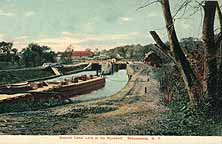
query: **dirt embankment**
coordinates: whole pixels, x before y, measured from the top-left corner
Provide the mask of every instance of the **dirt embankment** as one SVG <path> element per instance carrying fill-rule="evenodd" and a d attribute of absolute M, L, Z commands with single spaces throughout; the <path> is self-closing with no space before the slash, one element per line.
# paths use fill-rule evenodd
<path fill-rule="evenodd" d="M 15 69 L 7 70 L 0 70 L 0 85 L 3 84 L 13 83 L 17 83 L 27 81 L 35 81 L 42 80 L 46 79 L 53 78 L 55 75 L 51 68 L 49 67 L 43 68 L 45 67 L 36 67 L 32 68 Z M 58 68 L 58 71 L 62 73 L 63 74 L 75 72 L 75 71 L 80 70 L 84 68 L 89 64 L 85 63 L 82 63 L 84 64 L 69 65 L 62 67 Z"/>
<path fill-rule="evenodd" d="M 167 108 L 160 104 L 161 93 L 159 90 L 159 85 L 158 81 L 150 77 L 151 69 L 143 64 L 135 64 L 128 67 L 128 73 L 131 77 L 127 85 L 119 92 L 110 97 L 107 98 L 74 104 L 74 103 L 39 111 L 22 112 L 3 114 L 0 115 L 0 131 L 3 134 L 71 134 L 89 134 L 93 135 L 102 134 L 116 135 L 123 134 L 135 135 L 139 134 L 150 135 L 154 134 L 158 135 L 163 133 L 161 132 L 164 125 L 162 120 L 166 118 Z M 145 86 L 147 90 L 145 91 Z"/>

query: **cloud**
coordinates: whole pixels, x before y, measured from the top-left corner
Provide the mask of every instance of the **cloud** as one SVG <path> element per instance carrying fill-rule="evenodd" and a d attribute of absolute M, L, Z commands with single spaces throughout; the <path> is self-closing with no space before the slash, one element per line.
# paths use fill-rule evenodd
<path fill-rule="evenodd" d="M 4 36 L 5 35 L 0 33 L 0 38 L 3 38 Z"/>
<path fill-rule="evenodd" d="M 29 11 L 25 13 L 25 17 L 28 17 L 34 15 L 36 13 L 33 11 Z"/>
<path fill-rule="evenodd" d="M 0 41 L 4 41 L 4 37 L 5 35 L 0 33 Z"/>
<path fill-rule="evenodd" d="M 47 37 L 41 38 L 34 40 L 31 41 L 29 37 L 25 35 L 17 37 L 13 42 L 14 46 L 20 50 L 25 47 L 31 42 L 40 44 L 41 45 L 46 45 L 50 47 L 55 51 L 63 51 L 71 44 L 74 48 L 76 50 L 82 50 L 86 48 L 90 48 L 92 49 L 96 48 L 103 49 L 107 49 L 115 47 L 119 45 L 127 44 L 128 40 L 132 38 L 133 37 L 137 36 L 140 34 L 138 32 L 134 32 L 123 34 L 103 34 L 99 35 L 95 34 L 86 35 L 82 34 L 75 34 L 70 32 L 64 31 L 62 31 L 60 36 L 52 38 L 51 37 Z M 1 38 L 1 33 L 0 35 L 0 40 Z"/>
<path fill-rule="evenodd" d="M 0 16 L 8 16 L 9 17 L 16 16 L 16 14 L 11 12 L 7 12 L 2 10 L 0 10 Z"/>
<path fill-rule="evenodd" d="M 132 20 L 132 18 L 126 17 L 120 17 L 120 18 L 123 22 L 127 22 Z"/>
<path fill-rule="evenodd" d="M 27 35 L 24 35 L 17 37 L 16 40 L 27 40 L 29 37 Z"/>
<path fill-rule="evenodd" d="M 1 33 L 0 34 L 0 41 L 4 41 L 13 42 L 13 40 L 5 34 Z"/>
<path fill-rule="evenodd" d="M 98 35 L 88 35 L 85 40 L 88 41 L 103 41 L 118 40 L 124 40 L 128 39 L 132 36 L 135 36 L 139 34 L 136 32 L 131 32 L 133 33 L 123 34 L 114 34 Z"/>
<path fill-rule="evenodd" d="M 95 34 L 86 35 L 74 34 L 70 32 L 62 32 L 60 37 L 52 38 L 43 38 L 35 41 L 35 42 L 40 44 L 41 45 L 46 45 L 52 48 L 53 50 L 58 51 L 64 51 L 68 45 L 72 44 L 74 48 L 79 50 L 87 48 L 109 48 L 114 47 L 109 45 L 105 45 L 111 41 L 115 41 L 115 46 L 119 44 L 118 42 L 121 42 L 121 44 L 125 41 L 131 38 L 132 37 L 139 35 L 139 33 L 135 32 L 124 34 L 112 34 L 94 35 Z"/>
<path fill-rule="evenodd" d="M 62 35 L 67 36 L 72 36 L 74 35 L 70 32 L 68 32 L 64 31 L 63 33 L 62 31 Z"/>

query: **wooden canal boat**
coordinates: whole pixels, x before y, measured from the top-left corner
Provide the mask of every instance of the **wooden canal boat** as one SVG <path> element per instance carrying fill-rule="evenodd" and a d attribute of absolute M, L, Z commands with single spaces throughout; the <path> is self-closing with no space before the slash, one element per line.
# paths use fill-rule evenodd
<path fill-rule="evenodd" d="M 14 86 L 9 88 L 13 88 L 14 91 L 16 87 L 16 90 L 21 87 L 24 91 L 22 92 L 25 94 L 11 93 L 0 94 L 0 103 L 15 103 L 23 101 L 46 101 L 51 98 L 60 99 L 62 100 L 67 99 L 74 96 L 88 93 L 94 90 L 100 89 L 101 88 L 105 86 L 105 78 L 103 77 L 94 76 L 90 75 L 91 76 L 82 75 L 84 76 L 74 77 L 71 79 L 67 79 L 63 81 L 53 82 L 47 82 L 49 83 L 43 82 L 33 83 L 29 83 L 28 86 L 31 87 L 31 90 L 25 90 L 20 86 L 22 85 L 12 85 Z M 4 91 L 1 91 L 1 92 L 5 92 Z M 5 91 L 6 92 L 8 92 L 9 91 Z M 23 85 L 26 86 L 28 85 Z"/>
<path fill-rule="evenodd" d="M 25 91 L 32 90 L 32 88 L 28 82 L 25 82 L 21 83 L 17 83 L 13 84 L 1 85 L 0 88 L 0 94 L 13 94 L 20 93 Z"/>

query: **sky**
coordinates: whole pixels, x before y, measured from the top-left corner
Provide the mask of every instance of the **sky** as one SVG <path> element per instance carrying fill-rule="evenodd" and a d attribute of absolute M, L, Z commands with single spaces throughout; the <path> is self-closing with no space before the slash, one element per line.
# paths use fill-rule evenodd
<path fill-rule="evenodd" d="M 37 43 L 41 45 L 46 45 L 50 47 L 55 51 L 64 51 L 68 45 L 72 45 L 75 50 L 82 50 L 89 48 L 93 50 L 97 48 L 102 49 L 109 49 L 118 46 L 134 44 L 143 44 L 141 45 L 149 44 L 154 42 L 148 32 L 155 29 L 160 35 L 163 40 L 167 39 L 164 20 L 161 9 L 160 4 L 154 4 L 146 8 L 137 10 L 141 6 L 146 3 L 146 0 L 0 0 L 0 41 L 9 41 L 14 43 L 14 47 L 20 50 L 25 47 L 30 43 Z M 179 38 L 189 37 L 191 36 L 196 37 L 200 37 L 201 27 L 201 20 L 200 13 L 198 13 L 187 19 L 181 19 L 175 21 L 177 33 Z M 171 0 L 171 8 L 173 13 L 182 0 Z"/>

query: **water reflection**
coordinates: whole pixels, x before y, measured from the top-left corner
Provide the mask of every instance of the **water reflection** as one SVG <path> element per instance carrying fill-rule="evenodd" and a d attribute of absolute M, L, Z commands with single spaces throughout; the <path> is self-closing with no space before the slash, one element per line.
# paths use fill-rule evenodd
<path fill-rule="evenodd" d="M 116 72 L 112 75 L 106 75 L 106 83 L 104 87 L 98 90 L 93 91 L 90 93 L 82 95 L 75 96 L 71 98 L 74 101 L 83 101 L 95 99 L 106 97 L 110 96 L 118 92 L 119 91 L 127 84 L 128 78 L 126 70 L 118 70 L 120 71 Z M 87 75 L 95 75 L 96 73 L 96 71 L 84 71 L 86 72 L 82 72 L 75 74 L 62 76 L 60 77 L 48 80 L 48 82 L 53 81 L 60 81 L 66 79 L 68 79 L 74 76 Z"/>
<path fill-rule="evenodd" d="M 119 91 L 127 84 L 128 78 L 126 70 L 121 70 L 111 75 L 104 76 L 106 77 L 106 82 L 105 87 L 102 88 L 98 90 L 92 92 L 88 94 L 77 96 L 76 96 L 70 99 L 75 100 L 76 100 L 80 101 L 96 99 L 101 98 L 107 97 L 112 95 L 118 92 Z"/>

